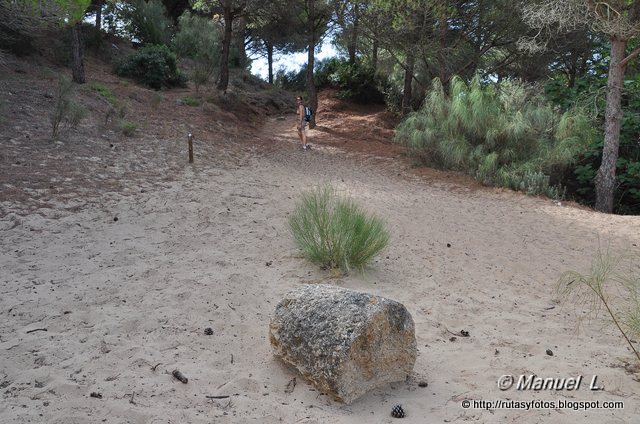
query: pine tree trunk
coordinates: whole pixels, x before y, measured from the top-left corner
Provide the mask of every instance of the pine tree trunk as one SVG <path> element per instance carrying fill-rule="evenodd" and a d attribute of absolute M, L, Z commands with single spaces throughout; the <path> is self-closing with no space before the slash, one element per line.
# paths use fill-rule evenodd
<path fill-rule="evenodd" d="M 267 51 L 268 69 L 268 82 L 273 85 L 273 44 L 272 44 L 268 42 L 266 44 Z"/>
<path fill-rule="evenodd" d="M 355 64 L 356 60 L 357 51 L 359 26 L 358 17 L 356 11 L 356 17 L 355 15 L 353 25 L 349 39 L 348 51 L 349 57 L 349 63 Z"/>
<path fill-rule="evenodd" d="M 378 57 L 378 42 L 377 35 L 376 37 L 373 41 L 372 52 L 372 66 L 375 73 L 377 71 Z"/>
<path fill-rule="evenodd" d="M 71 31 L 72 57 L 72 77 L 73 81 L 79 84 L 84 84 L 86 81 L 83 60 L 83 50 L 82 39 L 81 22 L 78 22 L 72 26 Z"/>
<path fill-rule="evenodd" d="M 229 77 L 229 54 L 233 33 L 232 29 L 233 19 L 231 8 L 231 0 L 221 1 L 223 8 L 224 32 L 220 62 L 220 74 L 217 87 L 220 90 L 226 91 L 228 87 Z"/>
<path fill-rule="evenodd" d="M 306 78 L 307 80 L 307 90 L 310 104 L 309 105 L 312 109 L 314 113 L 312 115 L 309 124 L 309 128 L 311 129 L 315 128 L 316 124 L 317 107 L 318 103 L 317 92 L 314 82 L 313 72 L 314 70 L 314 53 L 316 42 L 316 34 L 315 25 L 316 21 L 315 10 L 315 0 L 308 0 L 308 29 L 309 33 L 308 52 L 308 58 Z"/>
<path fill-rule="evenodd" d="M 237 24 L 236 32 L 234 38 L 234 45 L 238 52 L 238 67 L 245 70 L 247 63 L 247 56 L 245 48 L 246 22 L 246 18 L 243 16 L 236 18 Z"/>
<path fill-rule="evenodd" d="M 101 28 L 103 3 L 105 2 L 102 0 L 98 1 L 95 7 L 96 9 L 95 25 L 98 30 L 102 29 Z"/>
<path fill-rule="evenodd" d="M 438 56 L 439 74 L 439 78 L 444 87 L 447 81 L 446 68 L 445 50 L 446 46 L 446 33 L 447 29 L 446 20 L 443 16 L 440 20 L 439 31 L 439 49 Z"/>
<path fill-rule="evenodd" d="M 402 106 L 402 115 L 404 116 L 412 111 L 412 84 L 415 62 L 415 57 L 413 51 L 408 51 L 405 66 L 404 87 L 403 91 Z"/>
<path fill-rule="evenodd" d="M 624 60 L 627 41 L 613 36 L 611 40 L 611 55 L 608 79 L 605 118 L 604 141 L 601 165 L 597 173 L 595 181 L 596 191 L 596 201 L 595 210 L 608 213 L 612 213 L 616 181 L 616 165 L 618 157 L 620 132 L 622 116 L 621 100 L 624 81 L 624 66 L 620 63 Z"/>

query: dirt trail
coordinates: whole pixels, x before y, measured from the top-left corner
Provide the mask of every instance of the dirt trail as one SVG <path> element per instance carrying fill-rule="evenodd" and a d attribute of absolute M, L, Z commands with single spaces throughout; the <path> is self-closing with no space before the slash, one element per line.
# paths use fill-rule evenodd
<path fill-rule="evenodd" d="M 561 308 L 552 294 L 558 275 L 568 269 L 586 270 L 599 242 L 609 242 L 615 251 L 639 251 L 640 221 L 637 217 L 610 216 L 502 190 L 487 190 L 450 173 L 416 172 L 389 141 L 385 120 L 362 111 L 333 110 L 324 102 L 318 112 L 320 128 L 309 132 L 313 149 L 304 153 L 296 139 L 293 114 L 266 117 L 263 132 L 244 134 L 231 122 L 224 126 L 210 120 L 216 111 L 177 108 L 172 97 L 165 107 L 176 115 L 148 115 L 159 123 L 134 141 L 120 139 L 122 149 L 94 148 L 98 164 L 110 157 L 121 176 L 119 189 L 95 186 L 89 203 L 69 187 L 67 200 L 40 193 L 44 206 L 32 211 L 3 191 L 0 254 L 0 397 L 0 423 L 44 422 L 61 424 L 98 422 L 173 423 L 294 423 L 391 423 L 390 408 L 400 402 L 408 414 L 404 422 L 563 423 L 630 423 L 640 414 L 639 384 L 622 366 L 633 358 L 617 333 L 598 319 L 576 333 L 573 313 L 582 311 L 576 304 Z M 415 320 L 419 354 L 412 379 L 373 391 L 349 407 L 331 401 L 273 358 L 267 336 L 269 317 L 283 293 L 301 284 L 321 282 L 372 292 L 404 302 Z M 365 274 L 335 278 L 300 259 L 287 230 L 287 219 L 301 191 L 328 180 L 389 223 L 391 246 Z M 544 377 L 598 376 L 605 390 L 519 392 L 498 390 L 496 380 L 504 374 L 535 374 Z M 624 409 L 577 411 L 566 409 L 504 410 L 463 409 L 464 400 L 624 401 Z M 194 127 L 200 134 L 195 164 L 186 164 L 182 146 L 170 138 Z M 125 172 L 121 164 L 140 164 L 143 159 L 148 173 Z M 183 385 L 166 373 L 178 368 L 190 381 Z M 9 154 L 20 149 L 17 130 L 12 131 Z M 452 339 L 450 332 L 465 329 L 471 337 Z M 294 376 L 299 380 L 292 394 L 284 390 Z M 59 150 L 72 154 L 73 143 L 68 143 Z M 229 400 L 211 400 L 213 395 L 230 395 Z M 416 385 L 419 380 L 429 381 L 427 389 Z"/>

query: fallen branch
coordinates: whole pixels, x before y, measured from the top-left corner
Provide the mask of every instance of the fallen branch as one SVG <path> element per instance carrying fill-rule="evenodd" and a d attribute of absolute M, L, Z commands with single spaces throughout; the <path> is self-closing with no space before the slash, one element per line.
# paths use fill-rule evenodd
<path fill-rule="evenodd" d="M 230 398 L 230 395 L 226 395 L 212 396 L 207 395 L 206 398 L 211 399 L 225 399 Z"/>
<path fill-rule="evenodd" d="M 288 383 L 286 386 L 285 391 L 285 393 L 290 394 L 293 392 L 296 386 L 296 379 L 294 376 Z"/>
<path fill-rule="evenodd" d="M 39 331 L 43 331 L 47 332 L 49 330 L 46 328 L 37 328 L 35 329 L 34 329 L 26 331 L 27 334 Z"/>
<path fill-rule="evenodd" d="M 470 336 L 469 332 L 465 330 L 461 330 L 460 332 L 456 333 L 451 331 L 447 328 L 445 326 L 445 330 L 449 333 L 455 336 L 462 337 L 468 337 Z"/>

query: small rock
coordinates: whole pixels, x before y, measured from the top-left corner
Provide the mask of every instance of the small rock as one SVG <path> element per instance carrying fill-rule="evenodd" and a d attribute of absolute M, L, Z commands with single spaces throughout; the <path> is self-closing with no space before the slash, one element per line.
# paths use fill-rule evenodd
<path fill-rule="evenodd" d="M 103 397 L 101 393 L 95 392 L 91 392 L 90 395 L 90 397 L 95 398 L 102 399 L 102 397 Z"/>
<path fill-rule="evenodd" d="M 423 388 L 428 387 L 428 382 L 424 381 L 420 381 L 418 384 L 419 387 Z"/>
<path fill-rule="evenodd" d="M 118 220 L 118 217 L 114 217 L 113 220 L 115 222 L 119 221 Z"/>
<path fill-rule="evenodd" d="M 204 334 L 210 336 L 214 334 L 213 329 L 209 327 L 204 329 Z"/>
<path fill-rule="evenodd" d="M 553 356 L 554 354 L 552 350 L 551 349 L 547 349 L 546 352 L 547 355 L 549 356 Z"/>

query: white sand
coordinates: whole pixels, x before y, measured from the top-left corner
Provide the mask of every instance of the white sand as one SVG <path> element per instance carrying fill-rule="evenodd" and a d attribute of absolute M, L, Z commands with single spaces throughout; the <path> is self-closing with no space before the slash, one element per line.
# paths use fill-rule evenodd
<path fill-rule="evenodd" d="M 315 143 L 313 152 L 302 153 L 287 122 L 273 121 L 288 132 L 268 148 L 245 149 L 232 160 L 201 160 L 181 173 L 173 183 L 144 186 L 123 182 L 135 195 L 107 194 L 74 213 L 49 208 L 24 217 L 10 213 L 1 218 L 0 301 L 0 422 L 7 423 L 388 423 L 393 404 L 401 403 L 408 415 L 404 423 L 472 422 L 491 423 L 636 423 L 640 412 L 640 384 L 621 367 L 634 358 L 617 332 L 601 318 L 587 324 L 577 333 L 574 309 L 556 304 L 553 292 L 558 275 L 569 269 L 586 271 L 599 244 L 611 243 L 613 251 L 640 250 L 640 217 L 611 216 L 499 190 L 473 190 L 413 178 L 398 165 L 370 158 L 357 160 Z M 267 335 L 269 316 L 284 293 L 300 284 L 320 282 L 376 293 L 404 303 L 415 319 L 419 354 L 412 380 L 380 388 L 347 407 L 329 400 L 272 357 Z M 387 220 L 393 237 L 389 248 L 366 274 L 335 278 L 299 257 L 287 229 L 287 218 L 301 191 L 327 179 Z M 465 410 L 460 405 L 464 399 L 623 401 L 624 410 Z M 546 377 L 585 377 L 580 391 L 500 392 L 495 381 L 503 374 L 524 374 Z M 166 373 L 178 368 L 190 381 L 183 385 Z M 594 374 L 605 391 L 590 391 L 587 386 Z M 450 341 L 451 333 L 465 329 L 471 336 Z M 291 394 L 284 391 L 293 377 L 298 383 Z M 212 337 L 202 334 L 206 326 L 214 330 Z M 230 399 L 210 400 L 214 395 L 229 395 Z M 90 398 L 91 391 L 101 393 L 102 399 Z M 417 387 L 420 380 L 429 382 L 426 388 Z"/>

